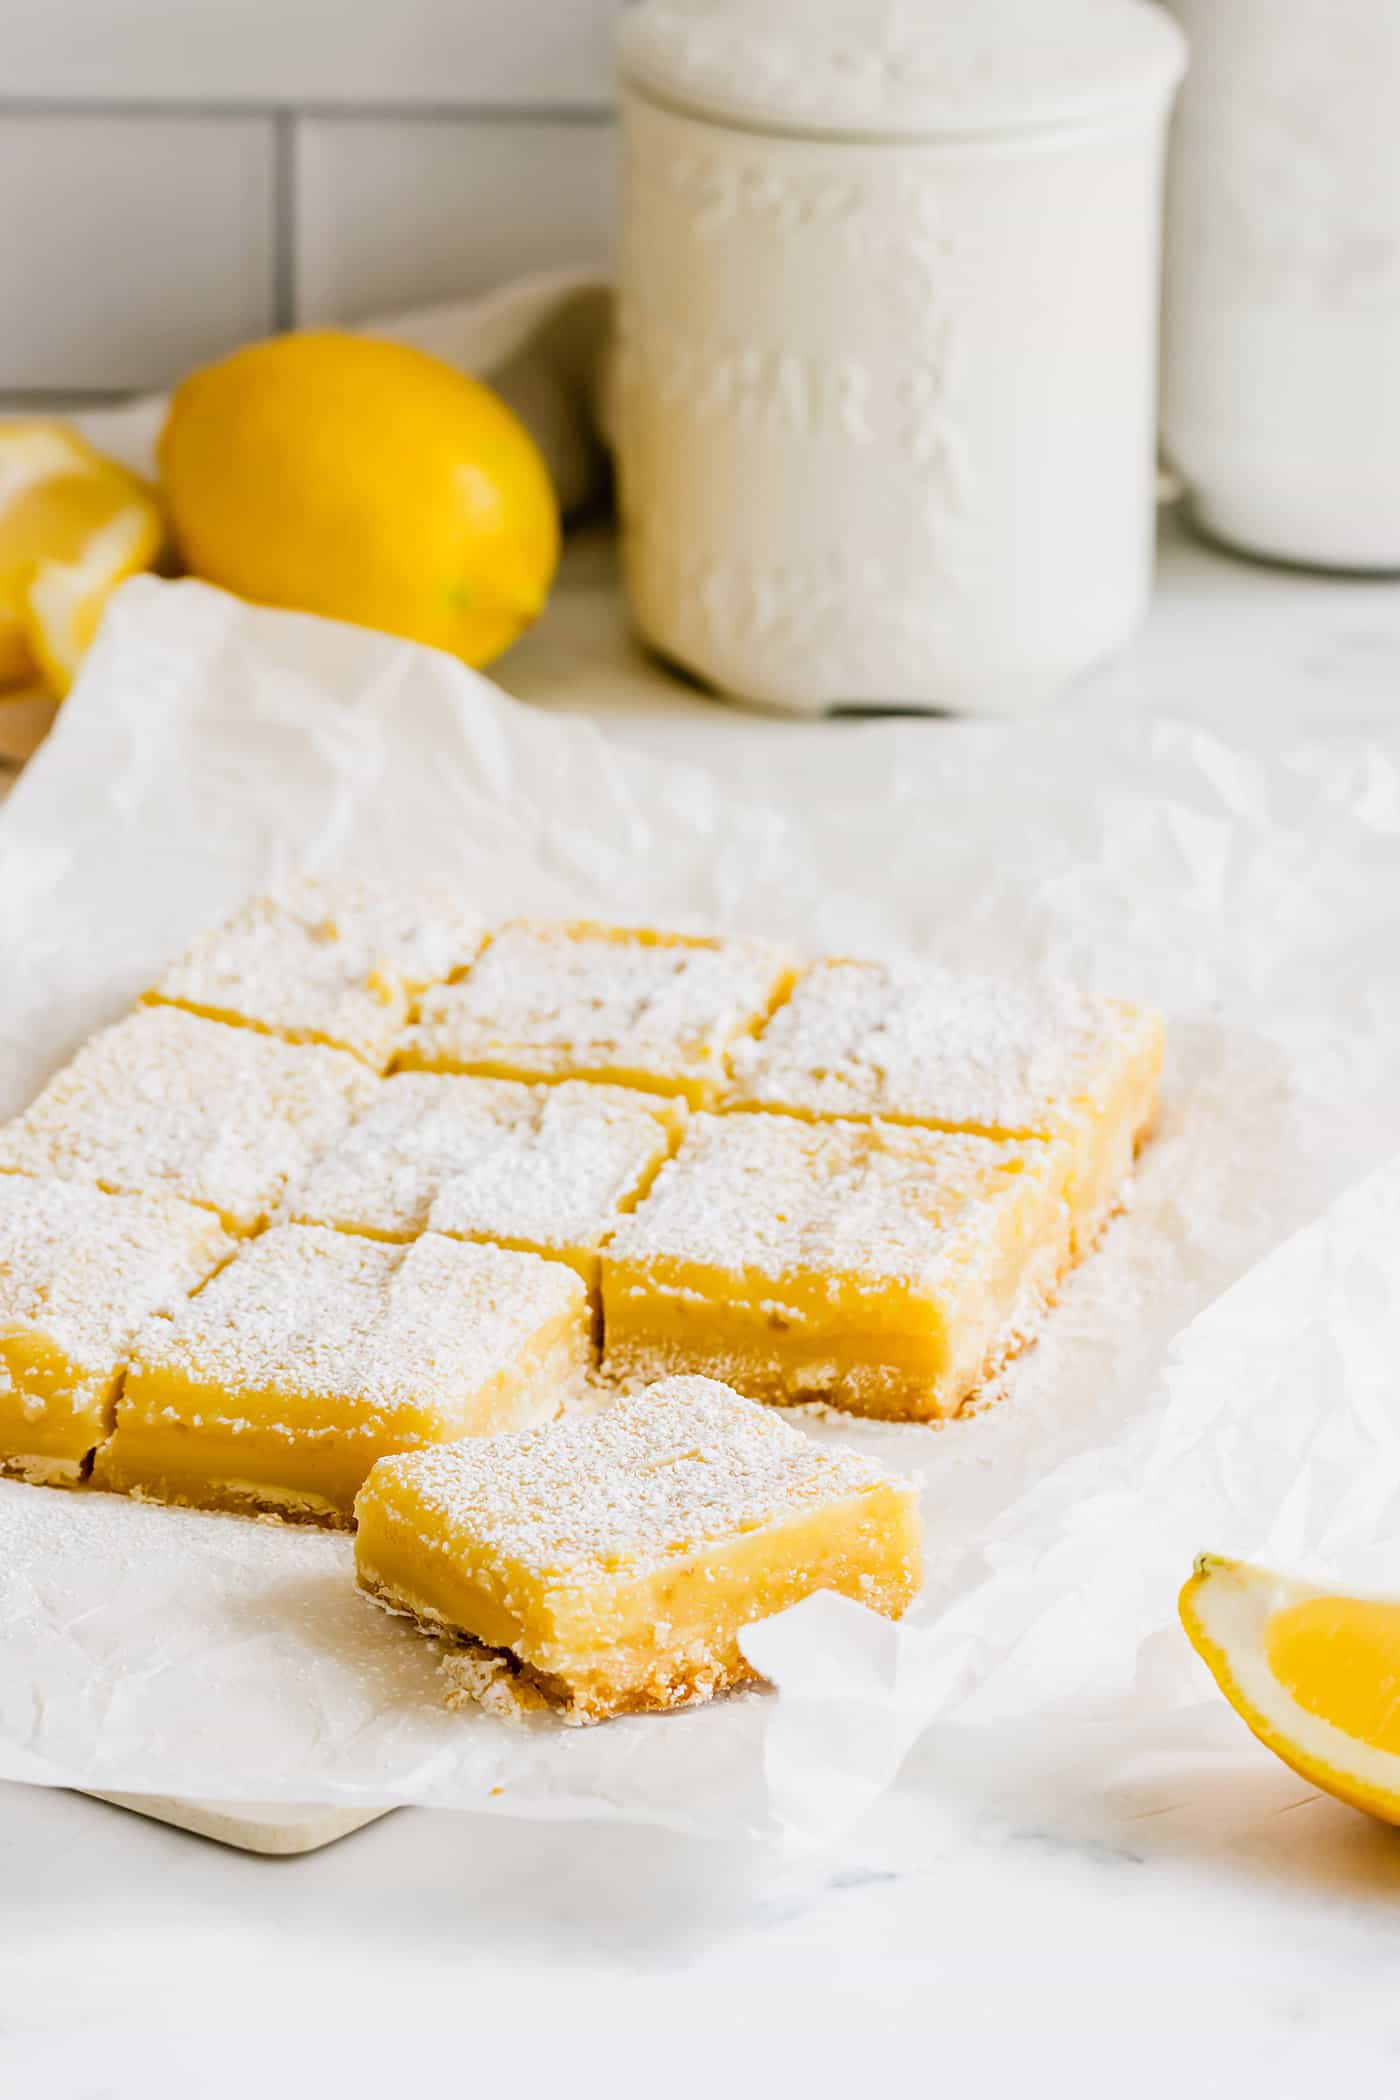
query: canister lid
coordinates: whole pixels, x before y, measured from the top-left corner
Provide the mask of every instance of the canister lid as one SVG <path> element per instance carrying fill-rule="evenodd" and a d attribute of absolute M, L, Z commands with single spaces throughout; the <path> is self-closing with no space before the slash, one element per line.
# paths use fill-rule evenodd
<path fill-rule="evenodd" d="M 1185 69 L 1185 41 L 1176 24 L 1156 0 L 635 0 L 623 13 L 618 39 L 624 76 L 643 93 L 694 113 L 737 124 L 786 133 L 883 139 L 986 134 L 1091 122 L 1139 105 L 1164 104 Z"/>

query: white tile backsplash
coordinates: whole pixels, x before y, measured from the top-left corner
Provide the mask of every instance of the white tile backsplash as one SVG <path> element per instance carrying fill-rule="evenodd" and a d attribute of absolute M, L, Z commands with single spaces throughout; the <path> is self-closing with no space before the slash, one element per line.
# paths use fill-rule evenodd
<path fill-rule="evenodd" d="M 611 28 L 621 0 L 187 0 L 35 0 L 6 9 L 0 68 L 0 395 L 114 393 L 156 385 L 230 342 L 302 321 L 346 318 L 481 290 L 524 270 L 606 254 L 613 160 Z"/>
<path fill-rule="evenodd" d="M 597 105 L 611 98 L 610 28 L 618 0 L 184 0 L 25 0 L 6 9 L 0 94 L 7 97 L 248 101 L 286 106 L 308 103 Z"/>
<path fill-rule="evenodd" d="M 261 118 L 6 115 L 0 119 L 0 195 L 4 200 L 0 256 L 0 390 L 132 389 L 161 382 L 238 340 L 265 332 L 274 324 L 273 127 Z"/>
<path fill-rule="evenodd" d="M 345 320 L 482 291 L 520 273 L 561 263 L 603 261 L 610 250 L 616 134 L 611 123 L 528 121 L 367 121 L 311 119 L 299 124 L 296 157 L 296 320 L 305 323 Z"/>

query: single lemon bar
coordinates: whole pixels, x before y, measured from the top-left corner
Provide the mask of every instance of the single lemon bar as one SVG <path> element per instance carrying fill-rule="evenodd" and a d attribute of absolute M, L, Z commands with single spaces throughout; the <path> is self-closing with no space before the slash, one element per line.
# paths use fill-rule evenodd
<path fill-rule="evenodd" d="M 837 1591 L 889 1617 L 899 1617 L 921 1585 L 921 1530 L 915 1493 L 856 1454 L 819 1445 L 762 1407 L 707 1378 L 676 1376 L 597 1415 L 573 1417 L 529 1433 L 437 1448 L 377 1464 L 357 1501 L 356 1576 L 370 1597 L 454 1642 L 444 1661 L 449 1706 L 475 1699 L 502 1713 L 543 1706 L 576 1724 L 697 1703 L 756 1677 L 737 1645 L 739 1631 L 821 1589 Z"/>
<path fill-rule="evenodd" d="M 297 1221 L 405 1241 L 429 1229 L 468 1239 L 485 1239 L 567 1261 L 597 1293 L 598 1249 L 609 1232 L 644 1189 L 680 1134 L 687 1110 L 679 1099 L 569 1081 L 554 1086 L 408 1071 L 385 1081 L 371 1105 L 289 1198 L 288 1213 Z"/>
<path fill-rule="evenodd" d="M 591 1320 L 584 1286 L 571 1269 L 524 1254 L 427 1235 L 405 1247 L 324 1230 L 287 1225 L 254 1241 L 172 1320 L 149 1322 L 134 1346 L 111 1438 L 98 1452 L 92 1475 L 97 1486 L 200 1507 L 264 1511 L 326 1524 L 348 1524 L 356 1493 L 377 1458 L 434 1442 L 520 1427 L 552 1415 L 592 1363 Z"/>
<path fill-rule="evenodd" d="M 134 1335 L 150 1315 L 172 1311 L 233 1252 L 234 1246 L 210 1212 L 164 1198 L 116 1197 L 79 1184 L 0 1176 L 0 1471 L 37 1483 L 72 1485 L 81 1479 L 93 1450 L 111 1430 L 115 1399 Z"/>
<path fill-rule="evenodd" d="M 227 1230 L 242 1234 L 258 1230 L 317 1154 L 337 1138 L 379 1083 L 357 1058 L 329 1048 L 291 1044 L 164 1007 L 143 1009 L 95 1035 L 52 1080 L 27 1111 L 0 1129 L 0 1170 L 89 1182 L 114 1193 L 167 1194 L 217 1210 Z"/>
<path fill-rule="evenodd" d="M 147 996 L 149 1001 L 175 1004 L 215 1020 L 260 1029 L 293 1041 L 327 1044 L 350 1051 L 381 1072 L 387 1065 L 418 994 L 471 962 L 485 940 L 485 923 L 441 891 L 401 895 L 362 883 L 339 885 L 299 875 L 248 901 L 225 923 L 201 935 Z"/>
<path fill-rule="evenodd" d="M 1132 1161 L 1156 1119 L 1165 1034 L 1160 1015 L 1114 999 L 1093 997 L 1069 985 L 963 975 L 943 968 L 835 960 L 810 968 L 758 1038 L 735 1046 L 731 1103 L 811 1116 L 870 1117 L 998 1137 L 1060 1137 L 1074 1154 L 1070 1191 L 1077 1253 L 1085 1251 L 1119 1201 Z"/>
<path fill-rule="evenodd" d="M 624 1380 L 686 1371 L 709 1373 L 756 1397 L 781 1402 L 821 1401 L 861 1415 L 915 1419 L 950 1415 L 1032 1336 L 1069 1260 L 1068 1147 L 1052 1140 L 1005 1141 L 885 1125 L 738 1113 L 694 1118 L 682 1146 L 636 1211 L 624 1220 L 603 1255 L 604 1370 Z"/>
<path fill-rule="evenodd" d="M 724 1082 L 724 1053 L 737 1038 L 755 1029 L 792 981 L 793 968 L 785 953 L 766 942 L 743 937 L 708 937 L 582 924 L 521 923 L 502 929 L 463 978 L 426 994 L 418 1022 L 405 1036 L 400 1062 L 405 1065 L 531 1080 L 587 1079 L 679 1095 L 696 1107 L 708 1103 Z"/>

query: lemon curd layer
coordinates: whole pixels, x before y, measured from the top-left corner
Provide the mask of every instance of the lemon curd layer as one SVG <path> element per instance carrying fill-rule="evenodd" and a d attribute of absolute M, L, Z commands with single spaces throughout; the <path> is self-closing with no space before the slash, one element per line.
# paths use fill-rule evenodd
<path fill-rule="evenodd" d="M 377 1458 L 437 1441 L 492 1433 L 548 1417 L 583 1379 L 592 1361 L 592 1330 L 586 1291 L 572 1269 L 530 1255 L 428 1235 L 401 1247 L 324 1229 L 279 1225 L 251 1244 L 172 1320 L 150 1322 L 136 1340 L 110 1440 L 98 1451 L 92 1475 L 97 1486 L 195 1506 L 267 1511 L 336 1525 L 348 1523 L 356 1493 Z"/>
<path fill-rule="evenodd" d="M 706 1372 L 761 1398 L 789 1402 L 820 1400 L 856 1413 L 897 1419 L 951 1415 L 1000 1364 L 1030 1339 L 1069 1259 L 1068 1148 L 1052 1141 L 1002 1141 L 882 1125 L 736 1114 L 695 1118 L 681 1148 L 603 1254 L 605 1367 L 621 1379 L 684 1371 Z"/>
<path fill-rule="evenodd" d="M 529 1080 L 587 1079 L 679 1095 L 696 1107 L 711 1101 L 724 1083 L 724 1054 L 737 1039 L 756 1028 L 793 979 L 787 955 L 766 942 L 735 936 L 701 936 L 577 923 L 556 925 L 519 922 L 501 930 L 466 976 L 425 996 L 418 1023 L 405 1036 L 401 1064 Z"/>
<path fill-rule="evenodd" d="M 150 1314 L 173 1312 L 233 1251 L 234 1245 L 209 1212 L 168 1199 L 116 1197 L 80 1185 L 0 1175 L 0 1471 L 40 1483 L 74 1485 L 82 1476 L 92 1452 L 111 1429 L 113 1405 L 134 1337 Z"/>
<path fill-rule="evenodd" d="M 378 1083 L 358 1059 L 334 1049 L 286 1043 L 248 1030 L 229 1028 L 171 1007 L 146 1007 L 91 1038 L 22 1115 L 0 1128 L 0 1170 L 85 1182 L 113 1193 L 169 1195 L 216 1210 L 228 1230 L 244 1234 L 260 1228 L 318 1153 L 341 1133 Z"/>
<path fill-rule="evenodd" d="M 321 1043 L 348 1050 L 381 1072 L 387 1065 L 417 995 L 470 963 L 485 939 L 485 924 L 446 891 L 396 892 L 362 884 L 325 882 L 299 874 L 247 902 L 225 922 L 201 935 L 147 996 L 149 1001 L 175 1004 L 218 1021 L 260 1029 L 293 1041 Z"/>
<path fill-rule="evenodd" d="M 357 1501 L 356 1563 L 359 1585 L 376 1600 L 454 1642 L 444 1663 L 450 1705 L 474 1698 L 504 1710 L 546 1705 L 574 1724 L 697 1703 L 755 1676 L 737 1645 L 740 1629 L 821 1589 L 833 1590 L 897 1618 L 920 1587 L 921 1537 L 915 1495 L 861 1457 L 819 1446 L 769 1411 L 709 1379 L 678 1376 L 627 1398 L 601 1415 L 565 1420 L 527 1434 L 438 1448 L 376 1465 Z"/>
<path fill-rule="evenodd" d="M 1157 1014 L 1060 983 L 966 975 L 936 966 L 832 960 L 811 967 L 756 1039 L 735 1045 L 728 1103 L 804 1115 L 873 1118 L 1004 1138 L 1055 1137 L 1069 1144 L 1073 1157 L 1070 1186 L 1076 1253 L 1086 1250 L 1119 1200 L 1136 1151 L 1155 1121 L 1164 1046 L 1163 1024 Z"/>
<path fill-rule="evenodd" d="M 682 1100 L 628 1089 L 574 1082 L 545 1085 L 413 1071 L 389 1077 L 365 1113 L 312 1170 L 287 1204 L 294 1219 L 392 1239 L 409 1239 L 428 1229 L 467 1239 L 485 1239 L 567 1261 L 597 1293 L 599 1247 L 644 1188 L 679 1137 L 687 1114 Z"/>

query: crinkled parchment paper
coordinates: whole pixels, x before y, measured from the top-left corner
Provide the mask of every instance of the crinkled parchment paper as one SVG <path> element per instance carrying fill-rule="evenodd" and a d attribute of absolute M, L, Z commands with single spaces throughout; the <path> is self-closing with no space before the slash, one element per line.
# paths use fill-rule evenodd
<path fill-rule="evenodd" d="M 117 1014 L 197 928 L 278 869 L 303 862 L 383 877 L 454 873 L 488 912 L 588 910 L 750 928 L 826 950 L 924 954 L 1001 969 L 1053 967 L 1165 1007 L 1172 1040 L 1166 1117 L 1131 1200 L 994 1406 L 938 1430 L 810 1423 L 813 1435 L 842 1435 L 922 1480 L 931 1562 L 925 1597 L 900 1629 L 820 1597 L 749 1635 L 753 1655 L 780 1686 L 697 1713 L 573 1733 L 441 1710 L 432 1647 L 355 1596 L 345 1540 L 0 1482 L 0 1775 L 133 1792 L 350 1804 L 417 1801 L 535 1815 L 614 1814 L 716 1832 L 829 1832 L 859 1810 L 930 1723 L 966 1744 L 1014 1742 L 1023 1776 L 1066 1724 L 1110 1742 L 1211 1739 L 1203 1685 L 1172 1626 L 1174 1590 L 1199 1544 L 1380 1577 L 1400 1525 L 1400 1167 L 1373 1172 L 1400 1143 L 1400 743 L 1260 753 L 1170 723 L 873 724 L 798 742 L 773 776 L 754 771 L 738 801 L 706 774 L 641 758 L 584 723 L 529 711 L 444 657 L 304 617 L 249 610 L 202 586 L 139 580 L 125 587 L 53 736 L 0 816 L 0 1113 L 16 1110 L 90 1029 Z"/>

